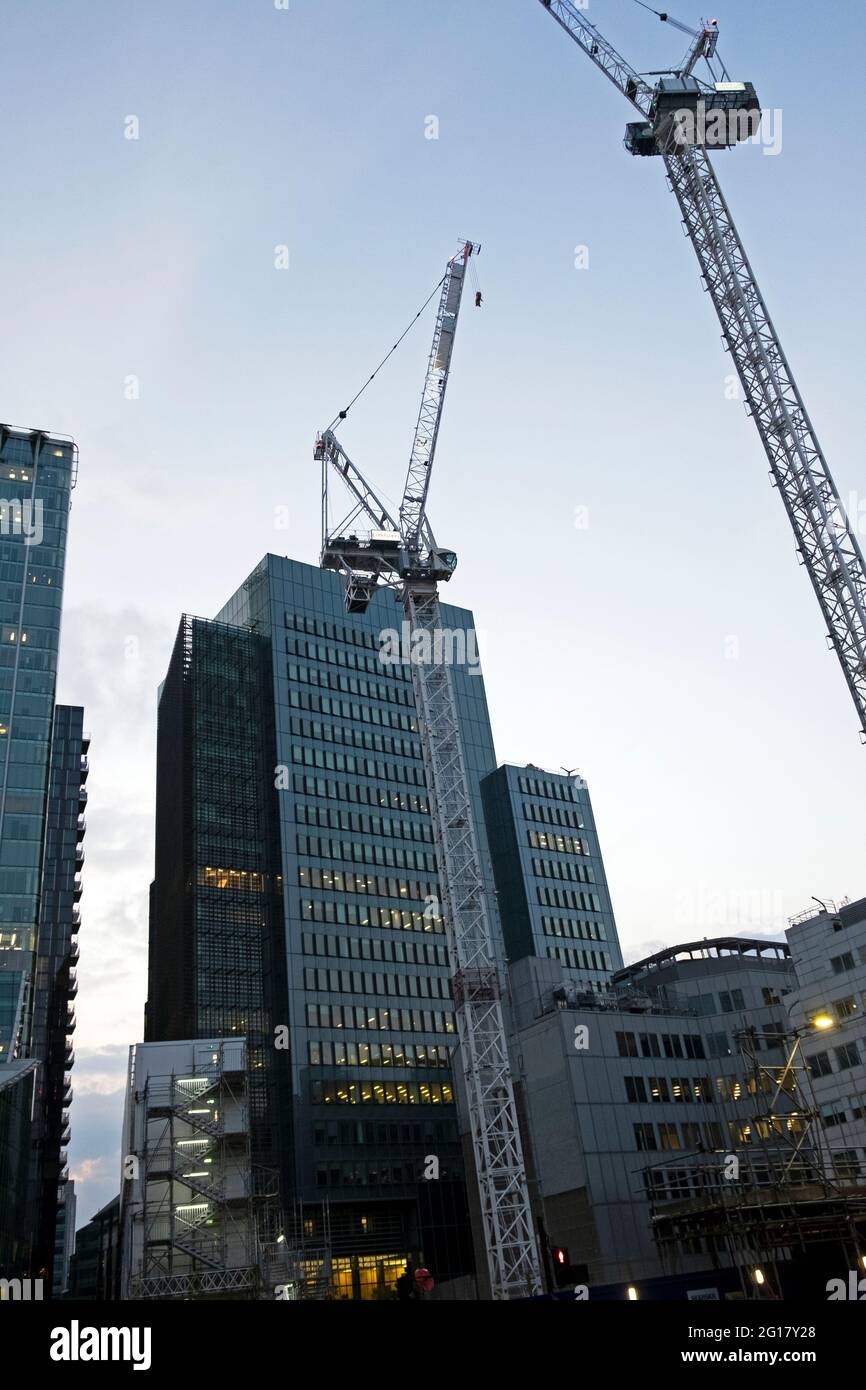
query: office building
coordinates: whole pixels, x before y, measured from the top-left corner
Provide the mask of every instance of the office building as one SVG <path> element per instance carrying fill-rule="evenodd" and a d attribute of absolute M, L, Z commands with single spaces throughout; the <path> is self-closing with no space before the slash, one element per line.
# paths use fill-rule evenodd
<path fill-rule="evenodd" d="M 792 919 L 786 934 L 797 976 L 797 987 L 787 1000 L 792 1024 L 801 1037 L 815 1101 L 828 1140 L 828 1166 L 830 1175 L 843 1186 L 866 1185 L 866 898 L 852 903 L 820 905 Z"/>
<path fill-rule="evenodd" d="M 75 1301 L 114 1301 L 120 1298 L 121 1253 L 120 1238 L 120 1197 L 116 1196 L 95 1214 L 91 1221 L 76 1232 L 74 1251 L 70 1261 L 68 1297 Z"/>
<path fill-rule="evenodd" d="M 30 1192 L 34 1229 L 33 1272 L 52 1288 L 57 1218 L 65 1202 L 63 1187 L 68 1178 L 67 1149 L 71 1137 L 70 1116 L 72 1093 L 73 1035 L 76 1023 L 77 968 L 85 836 L 89 738 L 83 730 L 84 711 L 79 707 L 57 705 L 51 747 L 44 859 L 36 957 L 31 1054 L 40 1060 L 34 1106 Z"/>
<path fill-rule="evenodd" d="M 147 1040 L 245 1037 L 249 1044 L 251 1145 L 256 1166 L 279 1170 L 288 1244 L 329 1252 L 306 1260 L 310 1286 L 319 1284 L 325 1264 L 338 1298 L 389 1298 L 407 1263 L 423 1261 L 440 1281 L 469 1272 L 472 1262 L 450 1060 L 456 1038 L 429 802 L 409 662 L 380 659 L 384 633 L 400 633 L 403 612 L 389 591 L 379 593 L 365 613 L 346 614 L 338 575 L 268 555 L 213 621 L 184 618 L 159 703 L 156 872 L 152 900 Z M 468 659 L 453 668 L 477 826 L 493 901 L 479 781 L 496 767 L 482 676 Z M 455 651 L 474 651 L 472 614 L 444 604 L 442 621 L 462 638 Z"/>
<path fill-rule="evenodd" d="M 527 957 L 511 968 L 514 1050 L 534 1201 L 547 1257 L 553 1246 L 567 1250 L 576 1281 L 624 1298 L 629 1285 L 641 1285 L 645 1297 L 668 1276 L 678 1276 L 680 1298 L 687 1289 L 741 1287 L 742 1249 L 732 1237 L 725 1212 L 736 1210 L 747 1240 L 745 1215 L 756 1192 L 773 1199 L 782 1180 L 804 1184 L 814 1176 L 822 1139 L 810 1129 L 801 1087 L 790 1075 L 778 1091 L 775 1083 L 785 1070 L 791 1048 L 783 997 L 796 983 L 787 947 L 781 942 L 724 937 L 673 947 L 619 971 L 608 992 L 588 995 L 566 979 L 560 962 Z M 667 1217 L 704 1203 L 714 1213 L 700 1234 L 683 1237 Z"/>
<path fill-rule="evenodd" d="M 558 960 L 566 980 L 586 991 L 607 989 L 612 974 L 623 964 L 588 788 L 580 776 L 546 771 L 531 764 L 523 767 L 505 764 L 482 780 L 482 797 L 506 954 L 512 962 L 530 955 Z"/>
<path fill-rule="evenodd" d="M 0 1081 L 7 1067 L 0 1116 L 0 1150 L 5 1154 L 6 1184 L 1 1198 L 9 1214 L 5 1241 L 0 1237 L 0 1272 L 30 1275 L 35 1233 L 34 1175 L 28 1171 L 20 1180 L 20 1125 L 25 1112 L 30 1123 L 43 1083 L 33 1039 L 34 1004 L 37 992 L 37 952 L 49 787 L 49 766 L 52 738 L 68 517 L 77 471 L 77 448 L 70 439 L 41 431 L 0 426 Z"/>

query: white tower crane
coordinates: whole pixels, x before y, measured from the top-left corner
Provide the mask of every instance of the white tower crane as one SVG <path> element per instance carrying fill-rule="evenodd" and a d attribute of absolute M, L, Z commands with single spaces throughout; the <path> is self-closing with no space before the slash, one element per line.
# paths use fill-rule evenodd
<path fill-rule="evenodd" d="M 683 66 L 651 85 L 624 60 L 571 0 L 539 0 L 542 5 L 645 119 L 627 126 L 625 146 L 634 155 L 661 156 L 682 214 L 683 224 L 698 257 L 704 288 L 709 291 L 720 322 L 725 350 L 730 352 L 769 461 L 772 481 L 779 490 L 793 530 L 798 554 L 808 573 L 828 628 L 828 642 L 838 657 L 861 723 L 861 740 L 866 743 L 866 569 L 862 552 L 842 503 L 708 155 L 707 148 L 724 147 L 754 134 L 760 121 L 760 107 L 752 84 L 717 80 L 712 65 L 719 35 L 714 20 L 697 32 Z M 713 82 L 700 82 L 692 72 L 701 58 L 707 60 Z M 684 28 L 667 14 L 654 11 L 663 20 Z"/>
<path fill-rule="evenodd" d="M 429 793 L 449 950 L 452 987 L 490 1283 L 494 1300 L 530 1296 L 541 1292 L 540 1271 L 507 1047 L 500 977 L 450 666 L 444 658 L 438 584 L 451 578 L 457 555 L 437 546 L 426 511 L 432 469 L 469 259 L 481 248 L 467 241 L 445 270 L 422 400 L 399 517 L 396 521 L 345 452 L 331 429 L 321 434 L 314 455 L 323 464 L 322 566 L 344 574 L 348 611 L 364 611 L 378 586 L 389 585 L 400 591 L 411 638 L 413 682 Z M 352 498 L 350 511 L 333 530 L 330 524 L 328 482 L 336 474 Z M 353 529 L 362 518 L 371 530 L 358 535 Z"/>

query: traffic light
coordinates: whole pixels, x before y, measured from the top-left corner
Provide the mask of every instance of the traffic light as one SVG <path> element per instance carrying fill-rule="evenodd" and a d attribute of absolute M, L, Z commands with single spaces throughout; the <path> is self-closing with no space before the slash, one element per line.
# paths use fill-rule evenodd
<path fill-rule="evenodd" d="M 554 1273 L 554 1278 L 558 1288 L 570 1282 L 571 1264 L 567 1247 L 551 1245 L 551 1255 Z"/>

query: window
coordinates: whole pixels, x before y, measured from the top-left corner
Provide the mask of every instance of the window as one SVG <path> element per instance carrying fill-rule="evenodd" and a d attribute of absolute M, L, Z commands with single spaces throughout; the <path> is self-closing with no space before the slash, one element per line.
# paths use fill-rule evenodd
<path fill-rule="evenodd" d="M 669 1095 L 667 1079 L 664 1077 L 649 1077 L 650 1099 L 654 1102 L 665 1102 L 669 1101 Z"/>
<path fill-rule="evenodd" d="M 834 1001 L 834 1006 L 839 1020 L 844 1020 L 853 1017 L 858 1011 L 858 1006 L 855 996 L 845 998 Z"/>
<path fill-rule="evenodd" d="M 679 1135 L 675 1124 L 671 1124 L 660 1123 L 659 1128 L 660 1147 L 664 1151 L 677 1151 L 681 1148 Z"/>
<path fill-rule="evenodd" d="M 856 1042 L 852 1041 L 839 1047 L 834 1048 L 834 1051 L 839 1069 L 843 1070 L 859 1064 L 860 1058 L 858 1046 Z"/>
<path fill-rule="evenodd" d="M 813 1054 L 807 1058 L 809 1068 L 812 1078 L 818 1078 L 832 1074 L 832 1067 L 828 1053 L 824 1051 Z"/>
<path fill-rule="evenodd" d="M 821 1106 L 820 1112 L 823 1124 L 825 1128 L 835 1127 L 846 1122 L 847 1117 L 847 1113 L 840 1099 Z"/>
<path fill-rule="evenodd" d="M 728 1036 L 724 1031 L 719 1033 L 710 1033 L 707 1037 L 707 1046 L 709 1057 L 722 1057 L 730 1055 L 730 1050 Z"/>
<path fill-rule="evenodd" d="M 729 992 L 722 991 L 719 996 L 722 1012 L 731 1012 L 744 1009 L 744 997 L 742 991 L 738 989 L 734 989 Z"/>
<path fill-rule="evenodd" d="M 664 1056 L 668 1058 L 683 1058 L 684 1054 L 682 1045 L 682 1041 L 679 1035 L 672 1035 L 662 1034 L 662 1044 L 664 1052 Z"/>
<path fill-rule="evenodd" d="M 833 1154 L 832 1159 L 834 1174 L 838 1180 L 855 1182 L 859 1179 L 861 1170 L 857 1149 L 844 1149 Z"/>
<path fill-rule="evenodd" d="M 645 1082 L 643 1077 L 637 1077 L 627 1076 L 625 1079 L 626 1092 L 628 1101 L 635 1103 L 646 1103 L 646 1091 Z"/>
<path fill-rule="evenodd" d="M 633 1032 L 616 1032 L 616 1039 L 618 1052 L 621 1057 L 638 1057 L 636 1037 Z"/>
<path fill-rule="evenodd" d="M 646 1057 L 660 1057 L 661 1053 L 658 1035 L 653 1034 L 640 1033 L 641 1056 Z"/>
<path fill-rule="evenodd" d="M 830 957 L 830 964 L 834 974 L 838 975 L 854 968 L 854 958 L 850 951 L 835 957 Z"/>
<path fill-rule="evenodd" d="M 639 1151 L 655 1151 L 657 1148 L 654 1126 L 651 1124 L 635 1124 L 633 1128 L 635 1137 L 636 1147 Z"/>

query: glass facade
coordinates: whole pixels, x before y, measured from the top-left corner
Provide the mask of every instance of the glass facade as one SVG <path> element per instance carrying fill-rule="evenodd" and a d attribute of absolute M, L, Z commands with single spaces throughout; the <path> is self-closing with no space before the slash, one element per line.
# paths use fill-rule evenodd
<path fill-rule="evenodd" d="M 70 440 L 32 431 L 17 431 L 0 425 L 0 978 L 5 969 L 31 976 L 37 935 L 49 765 L 59 640 L 68 515 L 77 466 L 77 449 Z M 29 1022 L 25 1014 L 17 1045 L 25 1053 L 29 1046 Z M 7 1058 L 13 1051 L 8 1036 L 3 1038 Z"/>
<path fill-rule="evenodd" d="M 531 955 L 556 959 L 562 966 L 566 981 L 590 992 L 607 989 L 612 973 L 622 967 L 622 957 L 588 789 L 581 779 L 528 765 L 520 768 L 507 763 L 482 780 L 483 802 L 506 951 L 512 961 Z"/>
<path fill-rule="evenodd" d="M 290 560 L 268 555 L 218 615 L 215 623 L 268 651 L 267 698 L 242 722 L 243 732 L 224 728 L 218 739 L 236 771 L 245 758 L 267 759 L 267 787 L 273 788 L 276 832 L 273 862 L 223 850 L 198 865 L 192 896 L 199 901 L 239 902 L 259 885 L 253 874 L 276 883 L 277 930 L 270 974 L 269 1026 L 286 1034 L 286 1075 L 275 1074 L 280 1106 L 284 1206 L 304 1206 L 304 1236 L 330 1245 L 340 1297 L 389 1297 L 408 1260 L 423 1260 L 440 1279 L 470 1271 L 472 1258 L 451 1066 L 456 1037 L 430 809 L 409 664 L 379 659 L 384 633 L 401 630 L 402 608 L 389 590 L 378 595 L 365 614 L 346 614 L 339 576 Z M 478 666 L 465 662 L 452 670 L 491 901 L 493 878 L 484 833 L 479 780 L 496 766 L 484 689 Z M 198 976 L 202 963 L 179 958 L 164 917 L 165 898 L 158 859 L 151 951 L 164 940 L 181 978 Z M 443 604 L 443 624 L 466 639 L 457 649 L 472 652 L 472 614 Z M 188 790 L 189 806 L 165 809 L 174 841 L 195 810 L 196 792 Z M 152 961 L 148 1028 L 157 1029 L 159 973 L 170 968 Z M 224 1024 L 213 1019 L 208 1032 L 227 1035 Z M 159 704 L 161 722 L 171 674 Z M 259 746 L 242 755 L 248 736 Z"/>
<path fill-rule="evenodd" d="M 84 861 L 85 805 L 89 741 L 83 730 L 83 708 L 58 705 L 55 709 L 51 754 L 44 860 L 36 963 L 31 1054 L 40 1059 L 32 1131 L 31 1196 L 35 1240 L 33 1258 L 33 1273 L 51 1287 L 59 1204 L 64 1202 L 63 1188 L 68 1178 L 66 1152 L 70 1137 L 72 1038 L 75 1027 L 74 1001 L 77 993 L 78 932 L 80 925 L 81 878 Z"/>

